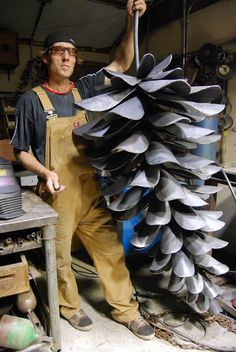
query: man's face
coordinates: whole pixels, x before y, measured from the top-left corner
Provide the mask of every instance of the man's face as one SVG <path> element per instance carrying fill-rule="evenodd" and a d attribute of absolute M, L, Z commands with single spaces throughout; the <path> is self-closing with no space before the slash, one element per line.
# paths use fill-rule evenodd
<path fill-rule="evenodd" d="M 69 48 L 67 49 L 73 48 L 72 50 L 76 49 L 75 48 L 71 43 L 63 42 L 57 42 L 52 45 L 51 50 L 49 50 L 47 56 L 43 58 L 43 62 L 47 64 L 49 77 L 56 79 L 66 79 L 70 78 L 73 72 L 77 59 L 77 55 L 72 55 L 67 51 L 69 50 L 61 50 L 64 48 Z"/>

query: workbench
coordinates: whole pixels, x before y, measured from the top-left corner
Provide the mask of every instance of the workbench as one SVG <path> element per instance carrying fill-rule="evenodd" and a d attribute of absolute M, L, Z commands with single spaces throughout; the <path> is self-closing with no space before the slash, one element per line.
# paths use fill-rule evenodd
<path fill-rule="evenodd" d="M 47 291 L 49 308 L 50 330 L 50 334 L 55 342 L 54 352 L 61 350 L 60 331 L 59 304 L 58 305 L 57 284 L 56 260 L 55 243 L 55 225 L 57 221 L 58 214 L 53 209 L 31 190 L 22 190 L 22 206 L 24 213 L 22 216 L 8 220 L 0 220 L 0 240 L 2 234 L 39 227 L 42 228 L 42 244 L 44 248 L 46 266 L 47 286 Z"/>

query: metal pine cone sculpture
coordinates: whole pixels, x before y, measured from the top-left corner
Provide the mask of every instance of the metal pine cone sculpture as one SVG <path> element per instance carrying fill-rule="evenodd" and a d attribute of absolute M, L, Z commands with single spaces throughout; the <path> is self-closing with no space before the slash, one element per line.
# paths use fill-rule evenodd
<path fill-rule="evenodd" d="M 218 287 L 208 279 L 207 273 L 220 275 L 228 271 L 228 267 L 207 254 L 212 249 L 222 248 L 227 245 L 225 241 L 209 236 L 208 232 L 220 230 L 225 224 L 219 220 L 223 212 L 200 209 L 207 204 L 205 200 L 212 194 L 219 191 L 220 187 L 204 185 L 204 181 L 220 170 L 215 162 L 190 153 L 200 144 L 208 144 L 218 141 L 220 137 L 214 130 L 198 127 L 194 124 L 225 109 L 223 105 L 210 103 L 220 95 L 220 86 L 190 86 L 184 78 L 182 68 L 167 70 L 172 59 L 171 55 L 155 66 L 155 58 L 150 54 L 145 54 L 141 62 L 136 77 L 104 70 L 105 74 L 111 81 L 111 86 L 97 96 L 76 103 L 77 107 L 90 111 L 102 113 L 100 117 L 73 131 L 73 136 L 75 143 L 83 141 L 87 146 L 86 153 L 91 163 L 101 174 L 105 174 L 109 181 L 102 189 L 103 195 L 111 197 L 110 207 L 113 217 L 118 221 L 124 221 L 132 218 L 142 211 L 143 217 L 136 227 L 131 243 L 138 248 L 148 247 L 161 232 L 161 240 L 158 244 L 150 270 L 156 274 L 166 270 L 171 271 L 168 289 L 173 293 L 181 297 L 196 310 L 202 312 L 209 311 L 211 315 L 218 313 L 220 308 L 215 298 L 221 293 Z M 194 180 L 203 180 L 201 185 Z"/>

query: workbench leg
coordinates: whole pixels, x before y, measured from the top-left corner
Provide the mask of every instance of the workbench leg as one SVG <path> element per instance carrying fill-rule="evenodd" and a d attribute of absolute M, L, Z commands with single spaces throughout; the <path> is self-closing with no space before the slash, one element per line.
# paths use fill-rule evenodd
<path fill-rule="evenodd" d="M 45 251 L 47 282 L 49 309 L 49 311 L 51 335 L 55 342 L 55 347 L 54 351 L 61 351 L 60 321 L 59 309 L 58 296 L 57 275 L 56 266 L 56 262 L 55 239 L 56 235 L 55 232 L 55 228 L 54 224 L 49 226 L 43 226 L 43 236 Z"/>

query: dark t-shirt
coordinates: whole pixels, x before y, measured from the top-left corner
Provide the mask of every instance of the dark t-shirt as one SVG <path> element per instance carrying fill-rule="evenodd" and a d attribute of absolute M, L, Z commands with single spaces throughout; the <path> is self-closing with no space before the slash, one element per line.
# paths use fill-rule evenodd
<path fill-rule="evenodd" d="M 45 160 L 45 149 L 46 127 L 47 115 L 44 111 L 40 101 L 34 90 L 30 90 L 22 95 L 18 101 L 16 107 L 16 126 L 11 143 L 13 147 L 19 150 L 28 151 L 31 149 L 37 160 L 44 164 Z M 75 116 L 76 111 L 74 104 L 74 98 L 72 92 L 64 94 L 56 94 L 46 91 L 55 109 L 54 113 L 61 117 Z M 104 75 L 102 69 L 95 74 L 88 75 L 81 78 L 75 85 L 79 92 L 83 100 L 97 94 L 96 87 L 104 84 Z"/>

